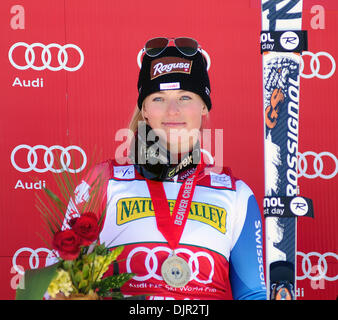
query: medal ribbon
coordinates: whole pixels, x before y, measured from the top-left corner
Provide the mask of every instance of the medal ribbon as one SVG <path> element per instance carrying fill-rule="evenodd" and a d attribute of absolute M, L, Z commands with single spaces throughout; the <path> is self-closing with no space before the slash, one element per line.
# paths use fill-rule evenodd
<path fill-rule="evenodd" d="M 184 229 L 190 210 L 192 200 L 198 176 L 202 168 L 201 162 L 197 167 L 195 172 L 188 177 L 181 186 L 177 198 L 172 215 L 171 216 L 168 202 L 162 182 L 146 179 L 155 212 L 155 216 L 158 230 L 159 230 L 167 241 L 171 249 L 173 250 L 177 247 Z"/>

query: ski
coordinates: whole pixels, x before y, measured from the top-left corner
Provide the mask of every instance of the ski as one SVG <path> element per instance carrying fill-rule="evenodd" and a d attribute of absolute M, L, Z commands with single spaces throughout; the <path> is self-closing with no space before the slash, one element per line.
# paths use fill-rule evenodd
<path fill-rule="evenodd" d="M 267 297 L 271 300 L 296 300 L 296 262 L 297 240 L 297 216 L 312 216 L 312 203 L 310 199 L 297 196 L 298 192 L 297 177 L 298 173 L 297 168 L 299 108 L 300 76 L 299 72 L 301 60 L 301 52 L 307 49 L 307 32 L 301 30 L 302 24 L 302 0 L 261 0 L 262 12 L 261 51 L 263 57 L 263 105 L 264 127 L 264 160 L 265 182 L 264 214 L 265 220 Z"/>

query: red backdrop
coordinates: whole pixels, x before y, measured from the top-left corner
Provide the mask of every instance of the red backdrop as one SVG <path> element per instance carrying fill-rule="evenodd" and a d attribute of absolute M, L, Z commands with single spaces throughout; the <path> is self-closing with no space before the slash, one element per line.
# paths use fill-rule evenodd
<path fill-rule="evenodd" d="M 210 73 L 213 108 L 210 115 L 210 129 L 223 129 L 223 151 L 224 165 L 232 167 L 234 174 L 247 182 L 254 191 L 260 204 L 264 195 L 262 77 L 262 64 L 259 49 L 259 36 L 261 27 L 260 0 L 217 0 L 205 1 L 195 0 L 162 2 L 156 1 L 62 0 L 26 1 L 2 0 L 0 4 L 1 125 L 0 188 L 1 199 L 0 250 L 0 299 L 13 299 L 18 280 L 24 269 L 44 266 L 47 246 L 36 233 L 44 234 L 41 219 L 34 203 L 42 185 L 53 187 L 54 182 L 52 164 L 56 165 L 61 157 L 65 166 L 70 161 L 77 163 L 79 167 L 87 167 L 97 150 L 102 151 L 95 161 L 114 157 L 120 143 L 115 136 L 121 128 L 125 128 L 136 104 L 138 67 L 136 61 L 137 54 L 147 39 L 158 36 L 189 36 L 195 38 L 211 57 Z M 337 133 L 338 105 L 336 60 L 338 56 L 338 3 L 334 0 L 304 0 L 303 28 L 308 30 L 309 52 L 303 56 L 304 68 L 301 83 L 299 161 L 299 179 L 300 193 L 314 200 L 315 219 L 299 219 L 297 261 L 298 299 L 336 299 L 338 274 L 337 251 L 337 194 L 338 188 Z M 211 153 L 221 149 L 213 144 Z"/>

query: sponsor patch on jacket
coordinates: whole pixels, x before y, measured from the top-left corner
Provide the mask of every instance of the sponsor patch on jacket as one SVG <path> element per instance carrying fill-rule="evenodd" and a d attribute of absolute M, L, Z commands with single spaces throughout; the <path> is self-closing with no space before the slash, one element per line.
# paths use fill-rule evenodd
<path fill-rule="evenodd" d="M 134 179 L 135 177 L 135 170 L 133 165 L 128 165 L 130 166 L 114 166 L 114 177 L 120 179 Z"/>
<path fill-rule="evenodd" d="M 225 187 L 230 189 L 232 188 L 232 184 L 231 177 L 225 174 L 218 174 L 211 172 L 210 173 L 210 182 L 211 186 L 220 187 Z"/>
<path fill-rule="evenodd" d="M 122 225 L 129 222 L 140 219 L 155 216 L 155 214 L 152 202 L 150 198 L 134 197 L 136 198 L 122 198 L 117 203 L 117 222 L 116 220 L 117 225 Z M 225 209 L 220 207 L 204 203 L 196 202 L 192 202 L 188 218 L 189 219 L 204 223 L 214 228 L 225 235 L 226 232 L 226 219 L 227 213 Z M 170 211 L 172 212 L 175 205 L 175 200 L 168 200 Z"/>
<path fill-rule="evenodd" d="M 150 79 L 152 80 L 160 76 L 172 73 L 183 73 L 190 74 L 191 72 L 192 63 L 193 61 L 178 57 L 161 57 L 163 58 L 159 58 L 152 61 L 150 71 Z"/>

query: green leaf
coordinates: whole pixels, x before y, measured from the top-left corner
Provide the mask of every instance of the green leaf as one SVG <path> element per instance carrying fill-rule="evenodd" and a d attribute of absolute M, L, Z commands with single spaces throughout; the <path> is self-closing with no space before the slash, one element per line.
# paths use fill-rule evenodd
<path fill-rule="evenodd" d="M 76 259 L 74 265 L 74 269 L 75 271 L 80 270 L 82 270 L 83 265 L 84 261 L 81 259 Z"/>
<path fill-rule="evenodd" d="M 122 293 L 120 292 L 113 292 L 109 293 L 106 297 L 111 297 L 113 299 L 120 300 L 124 299 L 124 297 Z"/>
<path fill-rule="evenodd" d="M 74 279 L 76 283 L 80 283 L 83 278 L 82 272 L 80 271 L 79 271 L 75 274 Z"/>
<path fill-rule="evenodd" d="M 16 300 L 41 300 L 46 292 L 50 283 L 57 274 L 57 269 L 60 263 L 57 263 L 50 266 L 44 268 L 27 270 L 26 269 L 25 274 L 21 281 L 23 281 L 22 285 L 23 285 L 24 289 L 20 289 L 20 285 L 16 291 Z"/>
<path fill-rule="evenodd" d="M 66 271 L 70 270 L 73 266 L 74 264 L 74 260 L 64 260 L 63 263 L 63 267 Z"/>
<path fill-rule="evenodd" d="M 62 202 L 57 195 L 47 188 L 43 188 L 44 190 L 51 199 L 57 203 L 63 204 L 62 203 Z"/>
<path fill-rule="evenodd" d="M 49 228 L 52 234 L 55 234 L 56 231 L 60 229 L 60 227 L 62 224 L 62 220 L 58 219 L 58 215 L 54 210 L 53 206 L 47 206 L 47 204 L 38 196 L 40 195 L 36 195 L 37 201 L 36 207 L 40 212 L 45 223 Z M 46 200 L 50 201 L 49 199 Z"/>
<path fill-rule="evenodd" d="M 83 275 L 84 280 L 85 279 L 88 279 L 89 277 L 89 273 L 90 269 L 88 264 L 84 264 L 82 271 Z"/>
<path fill-rule="evenodd" d="M 94 289 L 98 289 L 98 293 L 100 296 L 107 297 L 111 297 L 116 299 L 120 299 L 124 297 L 123 296 L 120 292 L 116 292 L 116 290 L 120 289 L 123 285 L 135 275 L 134 273 L 121 273 L 123 274 L 114 275 L 103 279 L 94 285 Z"/>
<path fill-rule="evenodd" d="M 124 246 L 121 246 L 117 247 L 113 250 L 111 252 L 113 261 L 117 259 L 117 257 L 121 254 L 124 249 Z"/>
<path fill-rule="evenodd" d="M 88 280 L 86 280 L 82 279 L 79 284 L 79 285 L 78 289 L 81 290 L 79 289 L 86 288 L 88 285 Z"/>
<path fill-rule="evenodd" d="M 97 245 L 94 250 L 94 252 L 98 255 L 103 255 L 101 256 L 108 254 L 109 252 L 109 248 L 106 248 L 105 244 L 100 244 L 102 245 Z"/>
<path fill-rule="evenodd" d="M 110 276 L 105 278 L 100 281 L 97 285 L 98 288 L 106 290 L 107 289 L 117 289 L 123 286 L 123 284 L 132 278 L 135 274 L 133 273 L 121 273 L 121 274 Z"/>

